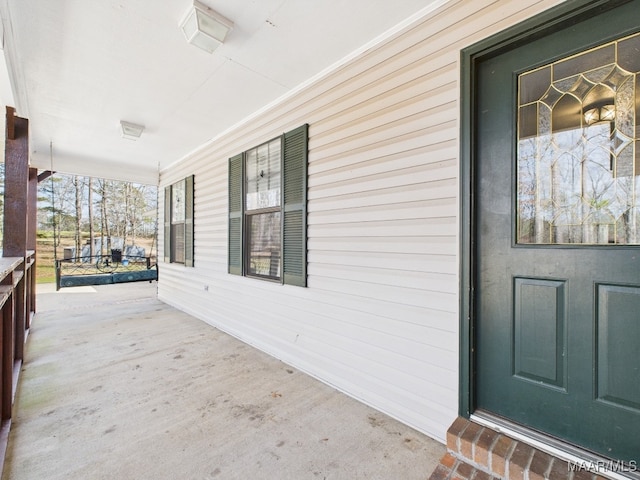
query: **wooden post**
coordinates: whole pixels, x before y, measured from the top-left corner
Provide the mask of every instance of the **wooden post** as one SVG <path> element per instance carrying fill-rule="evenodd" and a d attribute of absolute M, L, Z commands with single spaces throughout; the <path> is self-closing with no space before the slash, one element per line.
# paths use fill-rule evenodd
<path fill-rule="evenodd" d="M 13 338 L 13 344 L 11 362 L 12 368 L 14 362 L 18 360 L 23 360 L 24 355 L 25 332 L 28 315 L 29 313 L 27 307 L 25 286 L 27 279 L 26 265 L 23 263 L 24 272 L 25 274 L 15 287 L 13 292 L 15 312 L 15 325 L 12 321 L 12 329 L 10 338 Z"/>
<path fill-rule="evenodd" d="M 35 230 L 37 214 L 37 170 L 29 168 L 28 120 L 15 115 L 15 109 L 7 107 L 6 114 L 4 218 L 3 257 L 18 257 L 22 259 L 20 277 L 11 295 L 11 307 L 3 309 L 2 341 L 3 345 L 2 358 L 2 404 L 0 413 L 3 420 L 11 417 L 12 384 L 14 360 L 22 359 L 25 333 L 30 313 L 27 308 L 27 295 L 31 296 L 31 289 L 26 284 L 28 276 L 27 248 L 32 247 L 35 251 Z M 17 352 L 18 358 L 14 357 Z"/>
<path fill-rule="evenodd" d="M 12 315 L 15 307 L 13 295 L 10 294 L 2 309 L 2 322 L 1 333 L 2 337 L 1 341 L 2 345 L 1 361 L 1 384 L 0 418 L 3 422 L 11 418 L 13 386 L 14 345 L 13 338 L 13 328 Z"/>
<path fill-rule="evenodd" d="M 36 250 L 37 231 L 37 225 L 38 179 L 38 172 L 37 168 L 28 168 L 28 182 L 27 205 L 27 226 L 26 249 L 34 251 Z"/>
<path fill-rule="evenodd" d="M 27 237 L 26 250 L 34 252 L 32 257 L 33 263 L 31 266 L 28 277 L 24 280 L 28 283 L 26 321 L 25 327 L 29 329 L 31 316 L 36 310 L 36 265 L 37 229 L 38 197 L 38 189 L 39 177 L 37 168 L 29 168 L 28 185 L 28 196 L 27 201 L 28 205 L 27 214 Z"/>
<path fill-rule="evenodd" d="M 13 285 L 15 272 L 11 272 L 0 280 L 0 319 L 1 323 L 0 328 L 0 422 L 3 423 L 11 418 L 13 383 L 14 347 L 14 341 L 13 330 L 14 326 L 15 302 Z"/>
<path fill-rule="evenodd" d="M 3 257 L 25 257 L 27 248 L 27 223 L 28 201 L 29 179 L 28 120 L 14 115 L 13 107 L 7 107 L 5 151 L 5 182 L 4 205 L 4 232 Z"/>

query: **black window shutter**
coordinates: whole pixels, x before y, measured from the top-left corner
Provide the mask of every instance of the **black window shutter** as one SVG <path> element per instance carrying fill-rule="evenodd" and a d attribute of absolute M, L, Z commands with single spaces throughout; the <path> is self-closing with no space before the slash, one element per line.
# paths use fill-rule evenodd
<path fill-rule="evenodd" d="M 230 274 L 243 275 L 243 270 L 243 190 L 244 180 L 243 155 L 239 154 L 229 159 L 228 187 L 229 197 L 228 202 L 229 206 L 228 231 L 228 271 Z"/>
<path fill-rule="evenodd" d="M 194 267 L 194 174 L 185 178 L 185 234 L 184 259 L 186 267 Z"/>
<path fill-rule="evenodd" d="M 165 187 L 164 204 L 164 262 L 168 264 L 171 260 L 171 186 Z"/>
<path fill-rule="evenodd" d="M 307 275 L 306 268 L 307 246 L 307 173 L 308 151 L 308 125 L 306 124 L 284 134 L 283 197 L 283 283 L 306 287 Z"/>

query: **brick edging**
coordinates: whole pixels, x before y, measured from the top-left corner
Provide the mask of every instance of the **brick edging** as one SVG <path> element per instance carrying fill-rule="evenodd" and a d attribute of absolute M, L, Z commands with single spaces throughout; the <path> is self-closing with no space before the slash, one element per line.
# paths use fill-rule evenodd
<path fill-rule="evenodd" d="M 550 455 L 523 442 L 459 416 L 446 432 L 447 452 L 429 478 L 431 480 L 490 480 L 495 479 L 518 480 L 607 480 L 607 479 L 586 469 L 571 469 L 567 461 Z"/>

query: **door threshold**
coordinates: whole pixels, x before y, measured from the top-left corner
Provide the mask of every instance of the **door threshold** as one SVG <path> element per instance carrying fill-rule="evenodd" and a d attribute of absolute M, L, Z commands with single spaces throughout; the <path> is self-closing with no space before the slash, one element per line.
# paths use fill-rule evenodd
<path fill-rule="evenodd" d="M 640 480 L 640 465 L 635 464 L 631 465 L 625 464 L 618 460 L 607 458 L 564 442 L 556 438 L 514 423 L 502 418 L 483 411 L 478 411 L 470 415 L 470 420 L 482 426 L 487 427 L 497 432 L 527 444 L 554 457 L 562 459 L 577 470 L 584 470 L 614 480 Z"/>

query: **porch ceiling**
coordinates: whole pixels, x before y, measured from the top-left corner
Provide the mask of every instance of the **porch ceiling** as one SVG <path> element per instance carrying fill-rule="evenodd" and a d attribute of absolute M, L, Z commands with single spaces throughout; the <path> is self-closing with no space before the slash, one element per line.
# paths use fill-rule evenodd
<path fill-rule="evenodd" d="M 152 183 L 157 181 L 157 172 L 315 76 L 413 16 L 418 17 L 446 0 L 233 0 L 207 0 L 203 2 L 236 24 L 224 44 L 211 55 L 186 43 L 178 24 L 191 4 L 191 0 L 103 0 L 94 3 L 83 0 L 0 0 L 6 67 L 11 89 L 0 87 L 5 105 L 14 103 L 18 114 L 31 120 L 31 165 L 40 169 Z M 146 126 L 141 138 L 134 142 L 120 137 L 121 119 Z"/>

